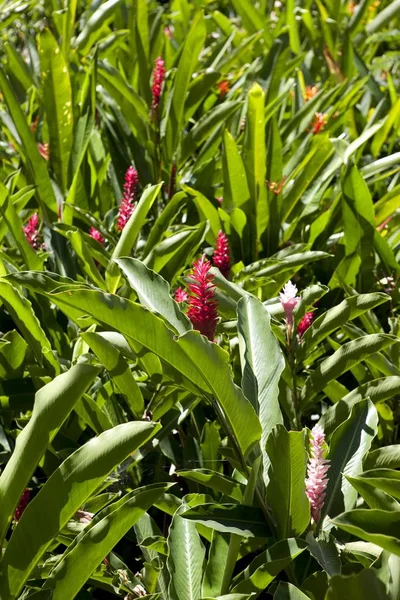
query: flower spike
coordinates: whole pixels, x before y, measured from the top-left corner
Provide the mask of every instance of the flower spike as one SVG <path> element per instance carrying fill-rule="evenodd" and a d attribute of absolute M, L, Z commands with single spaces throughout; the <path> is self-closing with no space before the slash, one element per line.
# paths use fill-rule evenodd
<path fill-rule="evenodd" d="M 311 458 L 308 463 L 306 485 L 306 493 L 310 502 L 311 510 L 311 514 L 315 524 L 320 520 L 322 508 L 323 508 L 328 480 L 326 476 L 329 469 L 329 460 L 324 459 L 324 451 L 325 435 L 323 430 L 318 424 L 312 429 L 310 442 L 311 448 Z"/>
<path fill-rule="evenodd" d="M 130 166 L 127 171 L 125 176 L 124 193 L 120 204 L 117 223 L 117 227 L 119 231 L 122 231 L 129 220 L 135 208 L 135 204 L 136 190 L 138 182 L 138 174 L 136 170 L 133 166 Z"/>
<path fill-rule="evenodd" d="M 215 295 L 213 280 L 213 275 L 209 273 L 212 264 L 206 259 L 205 254 L 198 260 L 194 262 L 190 278 L 192 282 L 188 286 L 190 293 L 188 300 L 188 309 L 187 314 L 195 329 L 199 331 L 211 341 L 213 341 L 214 336 L 218 319 L 218 307 Z"/>
<path fill-rule="evenodd" d="M 214 266 L 219 268 L 220 271 L 225 278 L 228 278 L 230 270 L 230 256 L 228 239 L 223 231 L 219 231 L 216 241 L 216 243 L 212 259 Z"/>

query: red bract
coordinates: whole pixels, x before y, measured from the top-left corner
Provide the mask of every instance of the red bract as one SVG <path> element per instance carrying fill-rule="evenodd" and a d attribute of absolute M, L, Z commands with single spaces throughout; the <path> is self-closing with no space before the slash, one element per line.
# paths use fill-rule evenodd
<path fill-rule="evenodd" d="M 39 142 L 38 144 L 38 148 L 39 152 L 44 159 L 48 161 L 49 159 L 49 145 L 48 143 L 44 143 L 44 144 Z"/>
<path fill-rule="evenodd" d="M 102 245 L 104 246 L 105 242 L 105 240 L 101 233 L 95 228 L 93 227 L 91 227 L 89 231 L 89 233 L 90 237 L 91 237 Z"/>
<path fill-rule="evenodd" d="M 26 488 L 23 493 L 20 499 L 18 506 L 15 511 L 14 518 L 15 521 L 19 521 L 25 509 L 29 502 L 30 498 L 30 489 Z"/>
<path fill-rule="evenodd" d="M 327 122 L 327 119 L 325 115 L 321 113 L 317 112 L 318 113 L 315 113 L 312 125 L 312 132 L 314 135 L 319 133 L 319 132 L 323 130 Z"/>
<path fill-rule="evenodd" d="M 230 87 L 229 82 L 228 80 L 223 80 L 218 83 L 217 84 L 216 86 L 219 92 L 219 96 L 222 97 L 226 95 L 229 91 Z"/>
<path fill-rule="evenodd" d="M 158 57 L 155 62 L 152 77 L 152 114 L 155 114 L 157 110 L 160 103 L 162 88 L 165 76 L 166 69 L 165 68 L 165 64 L 162 58 Z"/>
<path fill-rule="evenodd" d="M 117 227 L 119 231 L 122 231 L 134 211 L 134 203 L 136 195 L 136 190 L 138 182 L 138 174 L 136 170 L 133 166 L 130 166 L 127 171 L 125 176 L 124 193 L 120 204 L 117 223 Z"/>
<path fill-rule="evenodd" d="M 213 340 L 218 319 L 218 307 L 215 295 L 213 280 L 213 275 L 209 273 L 211 267 L 211 263 L 206 258 L 204 254 L 200 259 L 195 262 L 190 277 L 192 281 L 188 286 L 190 293 L 188 300 L 189 307 L 187 314 L 195 329 L 205 336 L 212 342 Z"/>
<path fill-rule="evenodd" d="M 176 302 L 181 303 L 186 302 L 188 299 L 188 294 L 182 287 L 178 287 L 175 292 L 175 298 Z"/>
<path fill-rule="evenodd" d="M 314 319 L 314 312 L 306 312 L 305 314 L 298 325 L 297 330 L 297 334 L 301 337 L 305 332 L 311 325 Z"/>
<path fill-rule="evenodd" d="M 217 237 L 215 248 L 212 259 L 214 266 L 218 267 L 220 271 L 224 277 L 228 278 L 230 270 L 230 252 L 229 245 L 227 237 L 224 232 L 220 231 Z"/>
<path fill-rule="evenodd" d="M 38 229 L 39 222 L 39 218 L 38 213 L 34 213 L 28 221 L 27 225 L 23 227 L 23 231 L 25 235 L 26 239 L 31 246 L 36 250 L 40 247 L 40 233 Z"/>

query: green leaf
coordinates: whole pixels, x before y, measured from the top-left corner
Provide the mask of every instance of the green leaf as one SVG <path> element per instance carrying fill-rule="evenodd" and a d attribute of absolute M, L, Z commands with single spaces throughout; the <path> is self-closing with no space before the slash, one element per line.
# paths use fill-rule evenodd
<path fill-rule="evenodd" d="M 332 518 L 342 511 L 353 508 L 357 499 L 357 493 L 343 475 L 356 476 L 362 472 L 362 461 L 369 449 L 377 431 L 378 417 L 375 407 L 369 400 L 362 400 L 353 407 L 349 418 L 336 429 L 331 438 L 329 455 L 330 465 L 328 472 L 328 483 L 326 491 L 326 497 L 321 517 L 328 515 Z"/>
<path fill-rule="evenodd" d="M 10 84 L 3 70 L 0 67 L 0 87 L 20 140 L 14 140 L 21 144 L 23 151 L 21 155 L 22 160 L 26 167 L 26 175 L 29 182 L 37 187 L 37 195 L 44 214 L 47 215 L 47 208 L 53 215 L 57 215 L 57 207 L 56 200 L 45 160 L 40 156 L 34 136 L 30 129 L 25 116 Z"/>
<path fill-rule="evenodd" d="M 315 539 L 312 532 L 308 532 L 306 538 L 308 545 L 308 549 L 311 555 L 315 558 L 326 573 L 330 576 L 341 573 L 341 562 L 335 540 L 333 536 L 330 536 L 326 539 Z"/>
<path fill-rule="evenodd" d="M 239 208 L 248 203 L 250 196 L 246 175 L 242 159 L 234 139 L 227 129 L 225 130 L 223 138 L 224 150 L 222 161 L 224 189 L 223 198 L 223 205 L 229 212 L 235 208 Z"/>
<path fill-rule="evenodd" d="M 177 510 L 174 515 L 170 526 L 168 540 L 169 555 L 167 559 L 167 566 L 171 577 L 168 597 L 172 600 L 199 600 L 201 597 L 201 584 L 203 573 L 203 569 L 205 554 L 205 550 L 198 534 L 195 523 L 183 518 L 182 513 L 188 508 L 184 502 Z"/>
<path fill-rule="evenodd" d="M 11 600 L 15 598 L 23 587 L 33 568 L 62 528 L 113 469 L 156 433 L 160 426 L 150 422 L 133 422 L 120 425 L 101 434 L 98 438 L 92 439 L 68 457 L 51 476 L 34 499 L 29 503 L 12 535 L 0 566 L 0 593 Z"/>
<path fill-rule="evenodd" d="M 310 597 L 305 594 L 292 584 L 285 582 L 280 582 L 278 587 L 274 595 L 274 600 L 310 600 Z"/>
<path fill-rule="evenodd" d="M 15 449 L 3 471 L 0 478 L 0 541 L 4 538 L 7 527 L 19 502 L 20 498 L 43 454 L 80 397 L 91 384 L 98 373 L 98 369 L 87 364 L 77 363 L 66 373 L 61 374 L 37 392 L 35 398 L 35 405 L 29 422 L 17 438 Z"/>
<path fill-rule="evenodd" d="M 392 468 L 392 469 L 400 467 L 400 445 L 389 445 L 369 452 L 364 462 L 364 469 L 367 470 L 377 468 Z"/>
<path fill-rule="evenodd" d="M 360 294 L 347 298 L 337 305 L 329 309 L 323 314 L 317 317 L 313 323 L 303 335 L 301 345 L 297 351 L 297 356 L 298 360 L 303 360 L 306 355 L 320 342 L 325 339 L 328 335 L 343 325 L 381 304 L 388 301 L 390 299 L 385 293 Z"/>
<path fill-rule="evenodd" d="M 267 227 L 269 218 L 267 201 L 265 180 L 266 174 L 266 155 L 265 140 L 264 117 L 264 93 L 259 84 L 255 83 L 249 92 L 248 99 L 248 110 L 245 131 L 244 154 L 244 162 L 251 201 L 252 208 L 249 214 L 254 219 L 251 224 L 252 238 L 254 244 L 253 253 L 254 259 L 258 253 L 257 242 Z"/>
<path fill-rule="evenodd" d="M 250 403 L 244 396 L 242 390 L 233 382 L 229 362 L 229 356 L 227 352 L 195 331 L 185 333 L 177 342 L 179 346 L 191 360 L 198 373 L 212 392 L 229 425 L 230 430 L 235 438 L 243 457 L 260 437 L 261 433 L 260 423 L 254 410 Z"/>
<path fill-rule="evenodd" d="M 238 593 L 246 593 L 255 592 L 256 599 L 260 594 L 286 566 L 300 554 L 302 553 L 307 546 L 303 540 L 293 538 L 289 538 L 278 542 L 260 555 L 255 558 L 245 570 L 234 578 L 232 585 L 232 591 Z"/>
<path fill-rule="evenodd" d="M 374 598 L 374 600 L 387 600 L 386 588 L 383 582 L 378 578 L 374 569 L 365 569 L 359 573 L 348 576 L 336 576 L 332 577 L 329 587 L 325 596 L 325 600 L 342 600 L 345 598 L 350 598 L 353 600 L 365 600 L 365 598 Z"/>
<path fill-rule="evenodd" d="M 180 335 L 192 328 L 190 321 L 180 309 L 178 304 L 171 298 L 170 291 L 170 287 L 167 281 L 158 274 L 148 268 L 139 260 L 132 258 L 120 258 L 115 260 L 126 276 L 129 283 L 132 288 L 138 295 L 140 303 L 145 307 L 164 318 Z"/>
<path fill-rule="evenodd" d="M 188 519 L 222 533 L 232 533 L 244 537 L 268 537 L 270 532 L 260 509 L 249 506 L 234 504 L 203 504 L 190 509 L 183 514 L 184 519 Z"/>
<path fill-rule="evenodd" d="M 17 213 L 17 211 L 7 188 L 0 181 L 0 212 L 5 229 L 5 234 L 9 230 L 14 239 L 19 250 L 28 269 L 37 270 L 42 270 L 44 259 L 39 256 L 38 252 L 33 249 L 25 237 L 22 227 L 22 222 Z"/>
<path fill-rule="evenodd" d="M 188 471 L 182 470 L 176 471 L 176 475 L 198 483 L 237 500 L 240 502 L 243 498 L 243 485 L 232 478 L 207 469 L 193 469 Z"/>
<path fill-rule="evenodd" d="M 122 231 L 121 236 L 112 254 L 108 268 L 106 272 L 106 279 L 110 290 L 113 294 L 119 285 L 120 277 L 118 268 L 115 263 L 115 259 L 129 255 L 135 244 L 140 231 L 145 222 L 148 213 L 157 197 L 162 185 L 162 183 L 148 187 L 143 193 L 135 209 L 128 222 Z"/>
<path fill-rule="evenodd" d="M 246 297 L 239 300 L 237 305 L 239 346 L 242 369 L 242 387 L 244 395 L 249 399 L 258 414 L 262 430 L 260 445 L 263 458 L 263 469 L 264 483 L 268 484 L 269 459 L 266 449 L 267 440 L 273 428 L 278 424 L 284 424 L 278 400 L 279 391 L 278 387 L 281 374 L 284 368 L 285 362 L 277 340 L 271 331 L 270 316 L 266 309 L 259 300 L 251 297 Z"/>
<path fill-rule="evenodd" d="M 167 139 L 171 138 L 171 146 L 168 150 L 168 156 L 173 159 L 173 154 L 177 147 L 178 143 L 183 127 L 185 101 L 189 87 L 190 79 L 195 69 L 199 55 L 206 37 L 206 29 L 203 11 L 199 11 L 193 20 L 190 30 L 187 35 L 178 65 L 172 92 L 171 107 L 169 114 L 167 116 L 167 127 L 170 132 Z"/>
<path fill-rule="evenodd" d="M 391 510 L 400 510 L 400 503 L 398 502 L 391 496 L 375 486 L 375 478 L 364 477 L 364 473 L 357 477 L 352 477 L 346 476 L 346 478 L 357 491 L 360 495 L 363 498 L 370 508 L 374 509 Z"/>
<path fill-rule="evenodd" d="M 187 198 L 185 192 L 178 192 L 171 198 L 166 206 L 162 211 L 151 229 L 146 242 L 143 252 L 143 256 L 146 257 L 155 245 L 159 242 L 174 220 L 175 220 L 186 203 Z"/>
<path fill-rule="evenodd" d="M 174 339 L 174 334 L 161 319 L 141 306 L 126 299 L 118 296 L 87 288 L 82 288 L 80 284 L 76 284 L 71 280 L 63 280 L 69 282 L 62 287 L 58 281 L 46 275 L 29 273 L 27 274 L 13 274 L 12 278 L 20 284 L 31 288 L 35 291 L 43 294 L 68 314 L 72 308 L 75 319 L 87 315 L 93 317 L 97 322 L 125 335 L 154 353 L 177 370 L 176 376 L 180 372 L 202 390 L 211 392 L 205 380 L 193 363 L 190 357 L 180 347 Z"/>
<path fill-rule="evenodd" d="M 52 590 L 52 600 L 64 600 L 68 597 L 73 597 L 80 590 L 96 568 L 109 553 L 117 543 L 153 504 L 170 485 L 158 483 L 134 490 L 99 513 L 74 540 L 64 553 L 61 559 L 52 571 L 44 584 L 43 588 Z"/>
<path fill-rule="evenodd" d="M 355 509 L 338 515 L 333 521 L 335 525 L 355 536 L 379 546 L 400 557 L 400 523 L 397 511 L 387 511 L 375 509 Z"/>
<path fill-rule="evenodd" d="M 305 493 L 305 486 L 307 455 L 305 447 L 305 431 L 295 431 L 287 432 L 283 425 L 277 425 L 272 431 L 267 441 L 267 451 L 270 461 L 270 465 L 268 474 L 269 478 L 267 489 L 268 501 L 277 524 L 278 533 L 281 538 L 285 538 L 291 535 L 301 535 L 309 524 L 310 518 L 310 511 L 309 502 Z"/>
<path fill-rule="evenodd" d="M 370 334 L 344 344 L 332 355 L 325 359 L 311 375 L 307 378 L 302 391 L 300 406 L 302 410 L 311 403 L 317 393 L 323 390 L 329 382 L 335 379 L 365 359 L 395 343 L 399 342 L 398 338 L 387 334 Z"/>
<path fill-rule="evenodd" d="M 0 279 L 0 297 L 11 316 L 40 364 L 47 368 L 53 374 L 58 374 L 60 371 L 60 365 L 53 353 L 50 342 L 47 338 L 33 310 L 31 302 L 26 298 L 6 280 Z"/>
<path fill-rule="evenodd" d="M 134 418 L 141 418 L 144 410 L 144 402 L 142 394 L 138 385 L 131 371 L 127 362 L 117 348 L 103 337 L 97 333 L 93 332 L 86 332 L 81 334 L 82 339 L 86 342 L 93 351 L 109 373 L 120 393 L 124 394 L 128 404 Z"/>
<path fill-rule="evenodd" d="M 83 55 L 87 55 L 92 45 L 101 37 L 103 30 L 103 26 L 113 15 L 113 13 L 122 0 L 109 0 L 98 6 L 98 7 L 90 16 L 79 35 L 75 40 L 72 47 L 79 49 Z"/>
<path fill-rule="evenodd" d="M 391 399 L 396 394 L 400 393 L 400 377 L 396 376 L 388 376 L 370 381 L 358 387 L 342 397 L 339 401 L 328 409 L 322 416 L 319 423 L 327 435 L 330 435 L 349 415 L 352 407 L 358 402 L 363 399 L 368 398 L 375 404 Z M 394 456 L 398 455 L 397 463 L 394 467 L 400 466 L 400 452 L 395 452 Z M 384 465 L 376 465 L 384 467 L 393 465 Z M 385 447 L 380 450 L 385 451 Z M 371 465 L 370 469 L 375 465 Z"/>
<path fill-rule="evenodd" d="M 72 145 L 73 124 L 72 101 L 72 92 L 68 68 L 64 56 L 50 30 L 46 30 L 40 34 L 39 45 L 40 62 L 43 84 L 43 102 L 46 113 L 50 147 L 50 161 L 55 173 L 62 192 L 65 194 L 68 186 L 68 176 L 69 162 Z"/>
<path fill-rule="evenodd" d="M 393 469 L 374 469 L 360 474 L 357 479 L 368 483 L 376 488 L 384 491 L 398 500 L 400 500 L 400 472 Z"/>

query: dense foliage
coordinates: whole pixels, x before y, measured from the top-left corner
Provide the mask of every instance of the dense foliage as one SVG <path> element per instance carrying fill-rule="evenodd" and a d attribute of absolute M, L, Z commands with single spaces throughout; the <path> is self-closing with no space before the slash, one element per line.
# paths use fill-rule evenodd
<path fill-rule="evenodd" d="M 273 597 L 279 600 L 398 600 L 400 591 L 400 333 L 399 328 L 400 226 L 400 0 L 291 0 L 170 0 L 106 0 L 5 0 L 0 12 L 0 387 L 0 599 L 78 599 L 242 600 Z"/>

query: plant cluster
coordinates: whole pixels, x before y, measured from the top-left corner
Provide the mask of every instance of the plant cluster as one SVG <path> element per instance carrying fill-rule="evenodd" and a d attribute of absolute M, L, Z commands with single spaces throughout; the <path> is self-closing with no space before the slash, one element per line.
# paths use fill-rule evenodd
<path fill-rule="evenodd" d="M 0 20 L 0 600 L 53 599 L 244 600 L 262 598 L 281 600 L 398 600 L 400 575 L 400 291 L 400 86 L 400 0 L 362 1 L 308 0 L 132 0 L 80 1 L 2 0 Z"/>

